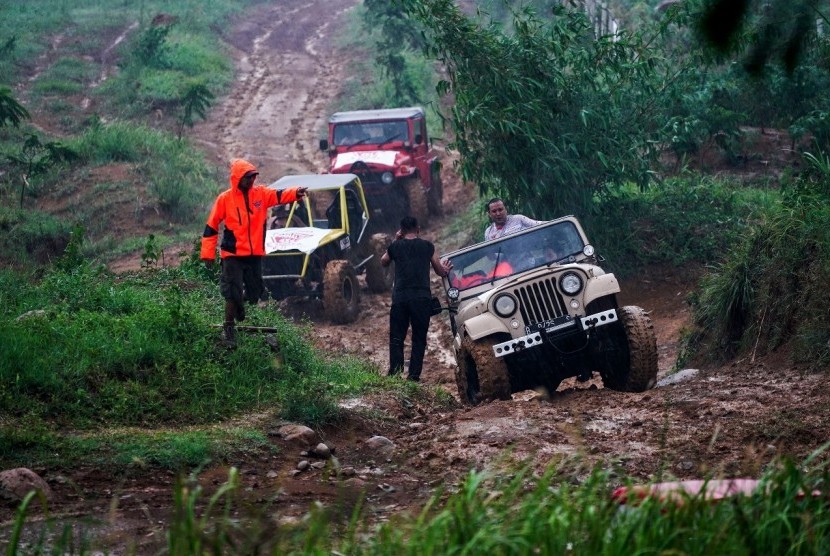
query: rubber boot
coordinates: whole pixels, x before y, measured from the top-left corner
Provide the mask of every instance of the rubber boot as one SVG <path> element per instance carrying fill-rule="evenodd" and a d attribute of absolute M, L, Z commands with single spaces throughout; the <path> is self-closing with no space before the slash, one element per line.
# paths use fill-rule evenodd
<path fill-rule="evenodd" d="M 229 349 L 236 349 L 236 342 L 235 327 L 233 322 L 225 322 L 223 326 L 223 345 Z"/>

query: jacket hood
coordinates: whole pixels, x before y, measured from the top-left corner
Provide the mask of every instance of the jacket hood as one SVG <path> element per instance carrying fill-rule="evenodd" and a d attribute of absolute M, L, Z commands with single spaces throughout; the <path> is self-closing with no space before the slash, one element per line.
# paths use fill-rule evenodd
<path fill-rule="evenodd" d="M 249 171 L 257 171 L 256 167 L 251 163 L 243 159 L 232 159 L 230 167 L 230 186 L 232 190 L 237 190 L 240 179 Z"/>

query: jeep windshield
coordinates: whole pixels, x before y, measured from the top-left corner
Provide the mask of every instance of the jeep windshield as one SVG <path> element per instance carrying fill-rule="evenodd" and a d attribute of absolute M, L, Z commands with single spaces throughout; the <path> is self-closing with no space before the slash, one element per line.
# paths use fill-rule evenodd
<path fill-rule="evenodd" d="M 574 262 L 581 255 L 585 245 L 577 228 L 572 221 L 566 220 L 561 222 L 539 225 L 529 230 L 480 244 L 455 254 L 451 254 L 446 257 L 452 264 L 453 268 L 448 277 L 451 286 L 457 288 L 461 291 L 544 266 Z"/>
<path fill-rule="evenodd" d="M 408 126 L 405 120 L 399 121 L 378 121 L 346 123 L 337 124 L 333 131 L 333 142 L 335 146 L 352 146 L 365 144 L 380 145 L 394 141 L 404 141 L 408 139 Z"/>

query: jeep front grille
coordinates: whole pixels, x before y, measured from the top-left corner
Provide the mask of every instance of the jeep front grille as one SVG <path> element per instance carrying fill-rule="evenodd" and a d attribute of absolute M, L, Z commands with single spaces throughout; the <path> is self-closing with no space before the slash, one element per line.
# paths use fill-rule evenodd
<path fill-rule="evenodd" d="M 520 311 L 525 323 L 529 324 L 547 321 L 568 314 L 564 301 L 556 288 L 556 278 L 549 278 L 520 287 L 515 292 L 520 302 Z"/>

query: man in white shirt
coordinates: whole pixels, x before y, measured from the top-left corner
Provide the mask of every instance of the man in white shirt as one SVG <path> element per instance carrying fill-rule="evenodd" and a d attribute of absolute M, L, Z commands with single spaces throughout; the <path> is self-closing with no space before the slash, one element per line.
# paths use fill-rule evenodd
<path fill-rule="evenodd" d="M 503 200 L 499 198 L 494 198 L 487 202 L 488 215 L 492 223 L 485 229 L 484 236 L 485 241 L 495 239 L 541 224 L 543 221 L 534 220 L 520 214 L 512 215 L 508 215 Z"/>

